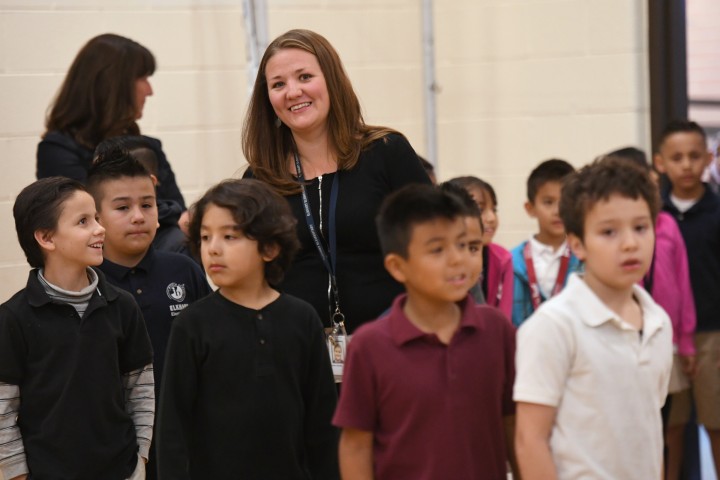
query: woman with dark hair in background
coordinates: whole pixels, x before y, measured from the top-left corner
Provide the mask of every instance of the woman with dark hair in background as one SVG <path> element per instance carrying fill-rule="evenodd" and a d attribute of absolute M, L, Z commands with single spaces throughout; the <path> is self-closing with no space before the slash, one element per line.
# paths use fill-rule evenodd
<path fill-rule="evenodd" d="M 93 151 L 104 139 L 128 135 L 141 135 L 137 121 L 142 115 L 146 97 L 154 94 L 148 79 L 156 69 L 155 58 L 149 50 L 133 40 L 114 34 L 103 34 L 90 39 L 77 54 L 51 107 L 46 120 L 46 129 L 37 151 L 37 178 L 56 176 L 65 176 L 84 182 L 93 159 Z M 185 202 L 176 183 L 174 174 L 158 140 L 150 137 L 141 137 L 157 157 L 157 185 L 158 207 L 163 214 L 159 219 L 160 224 L 178 224 L 182 227 L 187 219 Z"/>

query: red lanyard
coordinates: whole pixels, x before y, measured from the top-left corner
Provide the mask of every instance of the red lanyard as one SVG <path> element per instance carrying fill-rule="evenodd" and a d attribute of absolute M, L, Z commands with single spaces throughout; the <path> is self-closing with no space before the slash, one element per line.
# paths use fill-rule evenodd
<path fill-rule="evenodd" d="M 523 250 L 523 253 L 527 269 L 528 279 L 533 307 L 535 311 L 543 301 L 537 279 L 532 258 L 531 245 L 528 240 Z M 562 255 L 555 285 L 551 293 L 550 297 L 554 296 L 562 290 L 567 272 L 569 267 L 570 251 L 567 245 Z"/>

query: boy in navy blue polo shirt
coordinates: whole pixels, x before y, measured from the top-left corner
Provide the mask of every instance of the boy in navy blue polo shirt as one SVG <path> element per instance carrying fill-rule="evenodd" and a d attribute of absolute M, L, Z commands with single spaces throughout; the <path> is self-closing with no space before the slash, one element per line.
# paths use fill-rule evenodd
<path fill-rule="evenodd" d="M 157 250 L 152 245 L 158 226 L 158 212 L 153 178 L 146 168 L 127 151 L 119 146 L 104 151 L 95 161 L 89 172 L 87 181 L 88 189 L 95 199 L 100 222 L 105 228 L 104 260 L 100 267 L 110 283 L 131 293 L 140 307 L 144 317 L 155 354 L 154 368 L 157 399 L 160 389 L 166 348 L 173 319 L 189 304 L 211 292 L 204 274 L 200 267 L 185 255 Z M 148 465 L 148 479 L 156 478 L 154 463 L 154 448 L 152 448 Z"/>
<path fill-rule="evenodd" d="M 34 478 L 40 479 L 117 480 L 144 478 L 144 463 L 138 456 L 147 458 L 154 417 L 154 398 L 151 345 L 139 310 L 131 296 L 107 283 L 102 273 L 90 267 L 101 264 L 105 229 L 98 223 L 94 200 L 77 181 L 61 177 L 49 177 L 31 184 L 18 195 L 13 210 L 18 239 L 32 269 L 26 287 L 0 306 L 0 478 L 15 479 Z"/>

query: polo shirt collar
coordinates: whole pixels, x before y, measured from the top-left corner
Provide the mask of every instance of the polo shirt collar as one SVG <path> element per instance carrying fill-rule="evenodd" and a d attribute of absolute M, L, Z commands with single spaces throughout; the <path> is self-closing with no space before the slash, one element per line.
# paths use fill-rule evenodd
<path fill-rule="evenodd" d="M 414 340 L 435 335 L 423 332 L 419 328 L 412 324 L 405 314 L 403 308 L 407 299 L 407 294 L 402 294 L 395 299 L 388 315 L 388 319 L 390 327 L 390 334 L 393 341 L 397 346 L 402 346 Z M 475 303 L 469 294 L 466 298 L 458 303 L 462 313 L 459 329 L 464 330 L 468 329 L 472 330 L 476 330 L 480 328 L 479 320 L 472 313 L 475 307 Z"/>
<path fill-rule="evenodd" d="M 135 267 L 126 267 L 115 263 L 107 259 L 103 259 L 102 269 L 108 272 L 111 278 L 123 279 L 133 270 L 141 270 L 147 273 L 151 271 L 156 258 L 154 246 L 153 248 L 152 244 L 142 259 Z"/>
<path fill-rule="evenodd" d="M 26 287 L 28 302 L 32 307 L 39 307 L 51 302 L 50 298 L 45 291 L 38 277 L 38 273 L 39 269 L 33 269 L 29 272 L 28 281 Z M 96 268 L 92 268 L 98 276 L 98 284 L 97 289 L 100 293 L 100 296 L 104 296 L 107 301 L 113 301 L 119 296 L 118 292 L 107 283 L 103 272 Z M 91 303 L 98 295 L 94 294 L 90 299 Z"/>
<path fill-rule="evenodd" d="M 581 321 L 590 327 L 598 327 L 607 322 L 612 322 L 622 329 L 622 325 L 628 325 L 618 315 L 603 303 L 584 281 L 578 273 L 572 273 L 565 288 L 567 294 L 572 300 L 576 307 L 573 311 Z M 633 294 L 640 304 L 643 315 L 643 337 L 648 338 L 661 329 L 663 325 L 658 310 L 659 308 L 646 291 L 638 285 L 633 285 Z"/>
<path fill-rule="evenodd" d="M 539 241 L 532 235 L 530 239 L 531 250 L 534 257 L 540 257 L 545 258 L 549 261 L 551 261 L 562 256 L 564 254 L 567 247 L 567 240 L 563 241 L 563 243 L 556 249 L 549 245 L 544 244 Z"/>

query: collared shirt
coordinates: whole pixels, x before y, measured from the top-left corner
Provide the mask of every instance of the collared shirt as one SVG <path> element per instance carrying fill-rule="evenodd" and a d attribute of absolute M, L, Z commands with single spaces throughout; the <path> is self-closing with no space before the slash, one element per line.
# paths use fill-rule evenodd
<path fill-rule="evenodd" d="M 531 252 L 535 271 L 539 287 L 544 298 L 550 298 L 552 292 L 555 286 L 560 266 L 561 259 L 567 247 L 567 241 L 565 241 L 556 249 L 549 245 L 539 242 L 533 235 L 530 239 Z"/>
<path fill-rule="evenodd" d="M 403 311 L 406 295 L 397 297 L 389 314 L 359 328 L 348 345 L 342 393 L 333 421 L 338 426 L 372 432 L 374 437 L 374 467 L 376 479 L 415 480 L 446 478 L 455 480 L 472 479 L 505 479 L 505 453 L 504 444 L 503 416 L 514 413 L 511 391 L 514 374 L 514 329 L 499 311 L 491 307 L 476 305 L 469 296 L 461 305 L 463 312 L 459 327 L 448 345 L 442 343 L 436 335 L 423 333 L 409 321 Z"/>
<path fill-rule="evenodd" d="M 172 324 L 176 316 L 190 304 L 211 292 L 203 271 L 196 263 L 184 255 L 156 250 L 152 245 L 142 260 L 134 267 L 130 268 L 119 265 L 105 259 L 99 268 L 106 276 L 108 282 L 132 294 L 140 308 L 153 346 L 156 392 L 160 392 L 166 350 Z"/>
<path fill-rule="evenodd" d="M 633 292 L 643 311 L 642 335 L 606 306 L 577 274 L 572 274 L 565 289 L 558 295 L 544 303 L 518 330 L 517 371 L 514 393 L 515 401 L 545 405 L 558 408 L 550 439 L 550 445 L 559 479 L 595 478 L 600 479 L 661 478 L 663 442 L 660 410 L 666 397 L 672 362 L 672 330 L 668 316 L 640 286 L 633 286 Z"/>
<path fill-rule="evenodd" d="M 26 287 L 0 306 L 0 382 L 20 386 L 21 398 L 18 422 L 32 478 L 91 478 L 99 480 L 126 478 L 131 474 L 137 462 L 138 440 L 131 415 L 126 411 L 122 375 L 142 368 L 152 362 L 152 349 L 139 309 L 130 296 L 107 283 L 102 273 L 98 273 L 98 286 L 82 318 L 71 305 L 53 303 L 37 277 L 37 270 L 31 270 Z"/>

